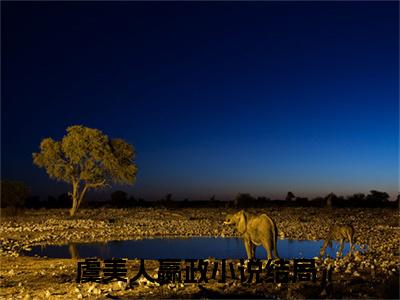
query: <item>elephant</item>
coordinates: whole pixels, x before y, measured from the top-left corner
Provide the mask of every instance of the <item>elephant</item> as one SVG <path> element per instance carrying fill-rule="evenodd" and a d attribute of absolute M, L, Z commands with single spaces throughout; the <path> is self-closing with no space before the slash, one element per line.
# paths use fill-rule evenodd
<path fill-rule="evenodd" d="M 331 246 L 332 244 L 332 240 L 336 240 L 340 241 L 340 245 L 339 256 L 340 258 L 342 255 L 344 240 L 348 240 L 350 244 L 350 249 L 349 253 L 350 255 L 353 249 L 354 235 L 354 229 L 352 225 L 348 224 L 340 225 L 335 224 L 331 226 L 328 234 L 324 241 L 323 245 L 320 251 L 320 257 L 323 257 L 326 249 L 328 245 Z"/>
<path fill-rule="evenodd" d="M 232 215 L 227 215 L 224 225 L 236 225 L 237 231 L 242 235 L 248 259 L 252 259 L 255 258 L 255 251 L 257 246 L 262 245 L 265 249 L 267 253 L 268 259 L 272 259 L 272 250 L 274 253 L 275 258 L 279 258 L 277 247 L 277 235 L 278 237 L 277 227 L 274 221 L 270 217 L 265 214 L 262 214 L 257 216 L 248 214 L 242 210 Z"/>

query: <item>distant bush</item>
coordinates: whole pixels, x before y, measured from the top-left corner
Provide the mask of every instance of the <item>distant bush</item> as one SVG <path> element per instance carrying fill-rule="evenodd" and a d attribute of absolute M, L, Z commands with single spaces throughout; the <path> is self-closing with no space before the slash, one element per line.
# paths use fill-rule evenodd
<path fill-rule="evenodd" d="M 170 209 L 183 208 L 234 208 L 238 209 L 245 208 L 294 207 L 311 207 L 322 208 L 326 207 L 328 196 L 330 197 L 331 205 L 332 208 L 349 207 L 386 207 L 399 208 L 400 200 L 400 196 L 398 196 L 396 201 L 389 201 L 389 194 L 373 190 L 367 196 L 361 193 L 357 193 L 346 197 L 331 194 L 325 197 L 317 197 L 310 200 L 305 197 L 296 197 L 292 198 L 290 194 L 283 200 L 272 200 L 266 197 L 254 197 L 248 193 L 240 193 L 231 201 L 225 201 L 217 200 L 215 196 L 211 196 L 208 200 L 190 200 L 186 197 L 183 201 L 174 200 L 171 193 L 157 201 L 146 201 L 141 198 L 136 198 L 127 194 L 126 192 L 117 190 L 112 193 L 108 201 L 99 200 L 97 201 L 88 201 L 82 205 L 86 208 L 99 208 L 103 207 L 122 208 L 145 207 L 161 207 Z M 70 207 L 72 200 L 70 194 L 64 193 L 57 197 L 49 196 L 42 202 L 38 196 L 25 197 L 25 201 L 19 203 L 16 199 L 17 206 L 21 207 L 24 203 L 26 208 L 65 208 Z M 2 198 L 4 198 L 3 193 L 7 191 L 7 186 L 2 192 Z M 2 203 L 2 208 L 6 205 L 7 201 Z"/>
<path fill-rule="evenodd" d="M 118 191 L 113 192 L 111 195 L 111 203 L 110 203 L 112 207 L 126 207 L 127 205 L 128 196 L 126 192 L 118 190 Z"/>
<path fill-rule="evenodd" d="M 41 201 L 39 196 L 29 196 L 28 198 L 27 196 L 25 203 L 25 207 L 31 209 L 39 209 L 39 208 L 43 207 L 43 202 Z"/>
<path fill-rule="evenodd" d="M 365 199 L 369 206 L 375 207 L 376 206 L 380 206 L 388 203 L 389 201 L 389 196 L 386 192 L 382 192 L 374 190 L 371 190 L 369 195 L 367 195 Z"/>
<path fill-rule="evenodd" d="M 27 186 L 23 182 L 15 181 L 1 181 L 1 208 L 7 208 L 14 213 L 18 209 L 23 207 L 27 198 L 29 194 L 29 190 Z"/>
<path fill-rule="evenodd" d="M 245 208 L 249 207 L 260 208 L 271 206 L 272 203 L 271 199 L 264 197 L 260 197 L 254 198 L 251 194 L 247 193 L 238 193 L 233 202 L 233 206 L 239 208 Z"/>
<path fill-rule="evenodd" d="M 255 198 L 248 193 L 238 193 L 234 201 L 234 205 L 236 208 L 240 208 L 251 207 L 255 202 Z"/>

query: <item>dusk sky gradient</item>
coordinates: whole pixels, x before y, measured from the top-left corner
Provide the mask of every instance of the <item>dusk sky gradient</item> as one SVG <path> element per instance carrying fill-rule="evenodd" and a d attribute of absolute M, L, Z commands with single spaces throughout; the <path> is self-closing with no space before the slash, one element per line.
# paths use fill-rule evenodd
<path fill-rule="evenodd" d="M 135 146 L 139 171 L 134 187 L 114 187 L 146 199 L 159 199 L 171 192 L 175 199 L 209 199 L 214 193 L 217 199 L 229 199 L 239 192 L 247 192 L 257 196 L 284 198 L 288 190 L 299 196 L 314 197 L 332 192 L 341 195 L 378 190 L 387 192 L 394 198 L 399 189 L 399 2 L 240 2 L 228 3 L 186 2 L 170 3 L 118 2 L 68 2 L 2 2 L 2 166 L 2 178 L 23 181 L 31 187 L 33 194 L 56 195 L 69 190 L 70 186 L 50 180 L 45 171 L 32 164 L 32 153 L 37 151 L 41 140 L 46 137 L 61 139 L 67 126 L 79 124 L 99 129 L 112 138 L 122 138 Z"/>

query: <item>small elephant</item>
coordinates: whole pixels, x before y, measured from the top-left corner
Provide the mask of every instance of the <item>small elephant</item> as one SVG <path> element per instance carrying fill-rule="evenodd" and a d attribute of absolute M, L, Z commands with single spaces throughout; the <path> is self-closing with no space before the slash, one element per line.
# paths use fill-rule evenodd
<path fill-rule="evenodd" d="M 279 258 L 277 250 L 277 227 L 275 223 L 270 217 L 265 214 L 262 214 L 258 216 L 250 215 L 242 210 L 232 215 L 227 215 L 224 225 L 230 225 L 235 224 L 238 231 L 242 236 L 245 246 L 248 259 L 252 259 L 255 258 L 255 251 L 257 246 L 262 245 L 266 250 L 269 259 L 272 259 L 272 251 L 274 251 L 275 258 Z"/>

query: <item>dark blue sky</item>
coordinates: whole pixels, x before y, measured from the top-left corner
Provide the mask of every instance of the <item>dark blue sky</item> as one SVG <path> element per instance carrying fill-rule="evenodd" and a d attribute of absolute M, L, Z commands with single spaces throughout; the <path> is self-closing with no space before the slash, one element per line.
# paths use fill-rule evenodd
<path fill-rule="evenodd" d="M 328 193 L 347 194 L 375 189 L 386 191 L 393 197 L 398 192 L 399 76 L 398 2 L 310 2 L 306 3 L 280 2 L 209 3 L 205 2 L 156 3 L 132 2 L 106 3 L 2 2 L 2 178 L 24 180 L 36 194 L 61 193 L 70 187 L 49 180 L 44 170 L 33 167 L 31 155 L 44 137 L 62 138 L 68 125 L 80 124 L 100 129 L 111 137 L 121 137 L 136 146 L 139 171 L 135 187 L 124 189 L 132 194 L 150 199 L 157 199 L 170 192 L 177 198 L 207 199 L 214 194 L 220 199 L 226 199 L 241 191 L 282 199 L 289 190 L 298 195 L 311 197 Z"/>

